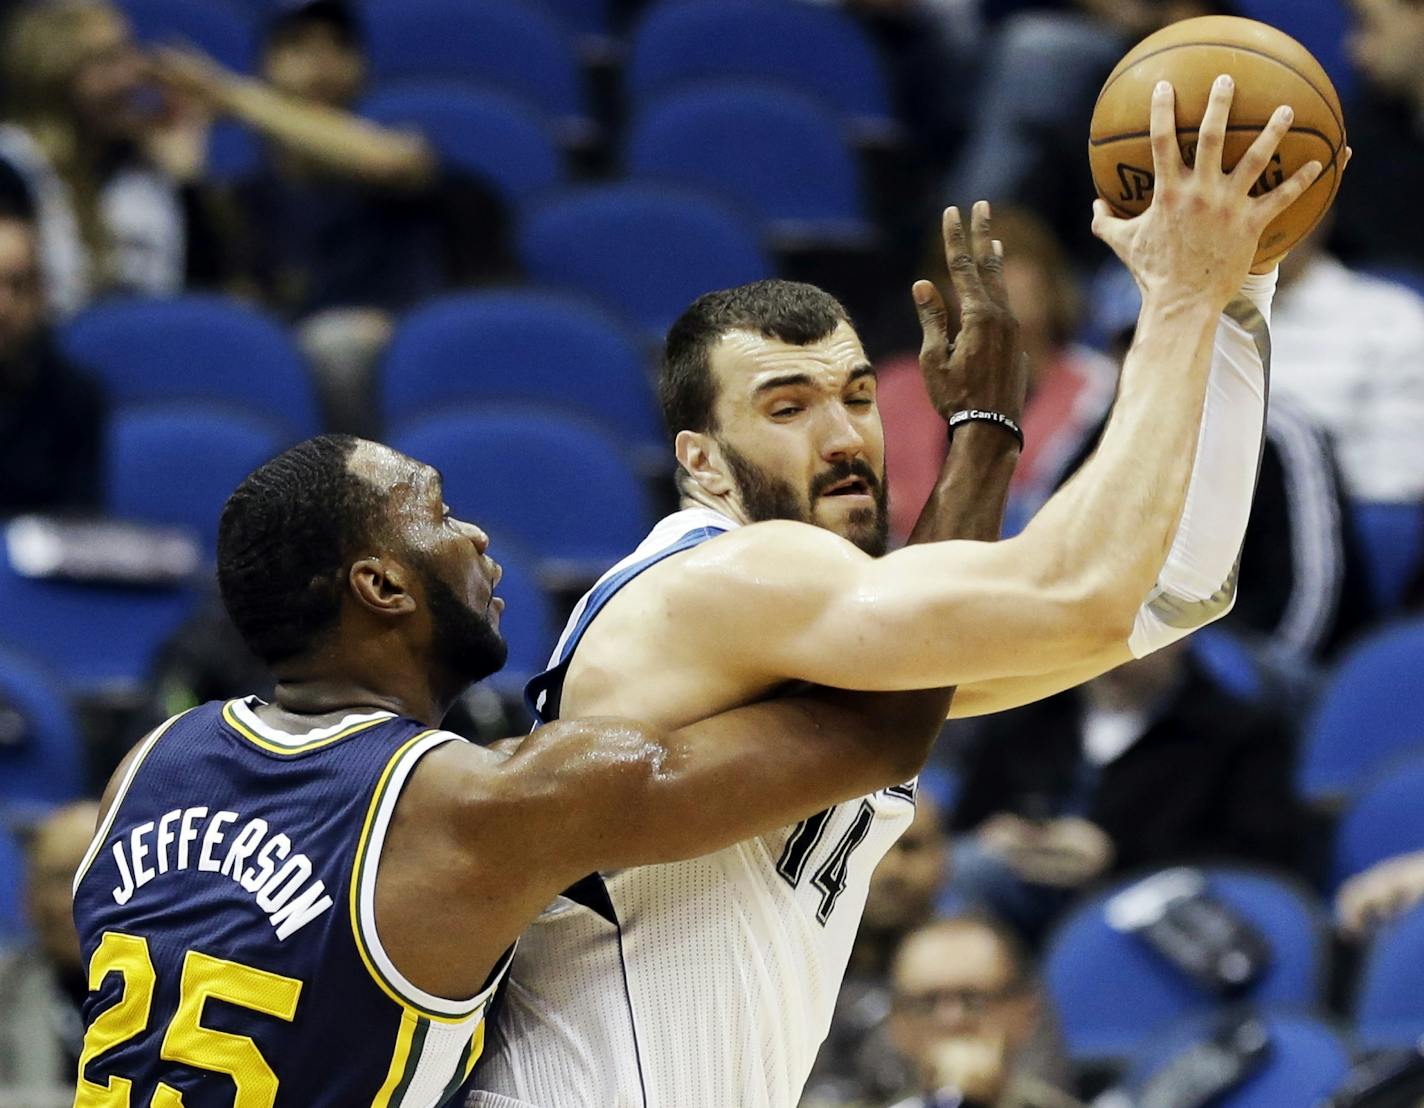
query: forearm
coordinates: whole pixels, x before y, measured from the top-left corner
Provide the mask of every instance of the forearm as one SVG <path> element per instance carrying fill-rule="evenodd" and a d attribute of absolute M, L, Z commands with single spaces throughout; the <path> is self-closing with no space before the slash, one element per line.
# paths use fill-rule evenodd
<path fill-rule="evenodd" d="M 431 183 L 436 172 L 435 160 L 425 142 L 420 137 L 392 130 L 347 112 L 286 95 L 260 81 L 234 77 L 223 84 L 218 101 L 223 109 L 287 151 L 308 160 L 328 172 L 385 187 L 417 189 Z"/>
<path fill-rule="evenodd" d="M 966 424 L 957 429 L 935 487 L 925 505 L 909 538 L 910 544 L 960 539 L 995 541 L 1001 534 L 1010 481 L 1019 457 L 1018 443 L 1003 428 L 978 422 Z"/>

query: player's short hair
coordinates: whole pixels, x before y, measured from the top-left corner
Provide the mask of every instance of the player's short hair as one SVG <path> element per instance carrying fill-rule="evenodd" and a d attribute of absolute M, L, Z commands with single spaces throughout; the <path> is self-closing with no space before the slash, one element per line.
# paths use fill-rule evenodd
<path fill-rule="evenodd" d="M 825 339 L 842 321 L 850 321 L 846 310 L 834 297 L 813 285 L 770 278 L 706 294 L 694 301 L 669 329 L 659 380 L 659 400 L 668 434 L 674 438 L 680 430 L 716 431 L 716 388 L 710 365 L 710 350 L 723 335 L 734 330 L 746 330 L 798 346 Z"/>
<path fill-rule="evenodd" d="M 349 469 L 349 459 L 361 440 L 349 435 L 328 434 L 302 441 L 250 473 L 227 500 L 220 518 L 217 553 L 219 589 L 229 616 L 252 652 L 269 665 L 300 655 L 337 622 L 345 568 L 358 545 L 371 537 L 386 499 L 378 488 Z"/>

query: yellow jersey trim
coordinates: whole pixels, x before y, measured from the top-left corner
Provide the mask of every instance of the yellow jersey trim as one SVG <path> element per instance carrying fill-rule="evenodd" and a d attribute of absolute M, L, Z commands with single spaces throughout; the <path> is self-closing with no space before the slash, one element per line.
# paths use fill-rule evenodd
<path fill-rule="evenodd" d="M 234 704 L 239 702 L 234 700 L 225 703 L 222 714 L 223 720 L 243 737 L 265 751 L 281 755 L 295 755 L 324 747 L 343 740 L 370 728 L 389 721 L 392 717 L 388 715 L 374 720 L 366 720 L 352 725 L 334 734 L 300 744 L 286 745 L 275 743 L 256 733 L 239 719 L 233 709 Z"/>

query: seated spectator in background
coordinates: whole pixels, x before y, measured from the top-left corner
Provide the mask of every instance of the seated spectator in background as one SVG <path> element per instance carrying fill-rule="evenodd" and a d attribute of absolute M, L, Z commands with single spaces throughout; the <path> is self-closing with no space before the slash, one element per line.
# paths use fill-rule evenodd
<path fill-rule="evenodd" d="M 1100 247 L 1091 236 L 1088 215 L 1094 193 L 1083 157 L 1091 112 L 1102 83 L 1129 47 L 1148 34 L 1180 19 L 1221 12 L 1221 0 L 1078 0 L 1065 11 L 1029 11 L 1007 19 L 989 53 L 975 118 L 958 165 L 943 192 L 951 204 L 956 197 L 976 197 L 1028 207 L 1050 223 L 1076 256 L 1085 250 L 1100 258 Z"/>
<path fill-rule="evenodd" d="M 1235 607 L 1220 625 L 1264 648 L 1268 661 L 1288 668 L 1309 667 L 1332 656 L 1375 617 L 1374 607 L 1331 442 L 1287 382 L 1313 357 L 1301 351 L 1299 341 L 1278 337 L 1292 325 L 1280 319 L 1285 293 L 1278 293 L 1272 323 L 1271 395 L 1257 491 L 1241 555 L 1242 584 Z M 1104 339 L 1119 364 L 1130 346 L 1141 298 L 1131 275 L 1112 263 L 1099 276 L 1093 291 L 1093 327 Z M 1099 420 L 1056 480 L 1061 481 L 1076 470 L 1095 444 L 1102 424 Z"/>
<path fill-rule="evenodd" d="M 81 1006 L 88 994 L 88 984 L 71 910 L 71 883 L 96 828 L 98 805 L 88 801 L 57 809 L 39 824 L 27 846 L 26 905 L 34 939 L 12 951 L 0 951 L 0 1091 L 33 1091 L 37 1102 L 42 1091 L 73 1087 L 84 1034 Z"/>
<path fill-rule="evenodd" d="M 34 226 L 27 218 L 0 214 L 0 517 L 27 512 L 94 508 L 100 500 L 100 458 L 107 409 L 97 385 L 64 361 L 54 348 L 46 321 L 37 236 Z"/>
<path fill-rule="evenodd" d="M 1376 929 L 1412 909 L 1424 899 L 1424 851 L 1417 851 L 1386 859 L 1347 880 L 1337 892 L 1335 906 L 1336 916 L 1340 929 L 1349 937 L 1363 939 Z"/>
<path fill-rule="evenodd" d="M 910 1070 L 909 1095 L 895 1102 L 894 1108 L 1081 1108 L 1071 1093 L 1070 1070 L 1027 953 L 1011 933 L 987 921 L 965 916 L 931 923 L 909 934 L 893 960 L 890 1032 L 895 1047 Z"/>
<path fill-rule="evenodd" d="M 207 127 L 201 115 L 175 97 L 161 97 L 145 80 L 145 64 L 120 13 L 103 0 L 50 0 L 20 8 L 8 27 L 0 57 L 7 85 L 8 122 L 0 126 L 0 196 L 10 209 L 32 213 L 39 228 L 47 301 L 55 316 L 69 315 L 100 293 L 111 291 L 164 295 L 214 279 L 219 271 L 206 195 L 197 184 Z"/>
<path fill-rule="evenodd" d="M 993 233 L 1005 246 L 1004 275 L 1010 304 L 1019 321 L 1021 343 L 1030 363 L 1029 392 L 1022 422 L 1026 442 L 1011 484 L 1006 531 L 1017 531 L 1053 492 L 1068 461 L 1076 454 L 1085 435 L 1101 423 L 1116 391 L 1117 367 L 1102 355 L 1073 341 L 1080 317 L 1080 296 L 1064 251 L 1048 227 L 1028 212 L 1001 206 L 994 212 Z M 919 373 L 917 354 L 908 353 L 881 360 L 877 396 L 888 442 L 887 470 L 893 533 L 904 542 L 936 480 L 948 447 L 941 418 L 935 411 Z M 936 233 L 933 249 L 926 252 L 923 273 L 936 284 L 948 304 L 955 303 L 945 266 L 943 238 Z"/>
<path fill-rule="evenodd" d="M 305 0 L 280 6 L 267 27 L 260 80 L 235 75 L 195 50 L 160 49 L 157 71 L 168 85 L 249 127 L 265 140 L 265 156 L 255 173 L 232 186 L 231 195 L 240 230 L 231 243 L 239 291 L 256 296 L 266 307 L 300 324 L 299 334 L 322 379 L 331 423 L 338 429 L 369 432 L 366 385 L 372 362 L 389 337 L 393 314 L 451 286 L 502 278 L 511 271 L 507 217 L 498 198 L 483 184 L 445 172 L 435 151 L 420 134 L 382 126 L 352 114 L 366 84 L 366 62 L 356 15 L 342 0 Z"/>
<path fill-rule="evenodd" d="M 963 788 L 950 824 L 956 835 L 953 890 L 966 902 L 1012 922 L 1035 940 L 1079 891 L 1096 882 L 1140 868 L 1196 860 L 1225 859 L 1295 867 L 1298 863 L 1304 818 L 1292 788 L 1294 737 L 1280 712 L 1270 705 L 1246 701 L 1216 683 L 1198 666 L 1186 641 L 1117 668 L 1072 691 L 986 719 L 962 754 Z"/>
<path fill-rule="evenodd" d="M 936 901 L 946 882 L 948 853 L 940 808 L 923 787 L 918 791 L 914 821 L 892 846 L 873 873 L 864 913 L 827 1037 L 822 1045 L 802 1100 L 803 1107 L 878 1103 L 906 1086 L 908 1073 L 890 1045 L 885 1024 L 890 1011 L 888 976 L 893 955 L 907 934 L 934 919 Z"/>
<path fill-rule="evenodd" d="M 1424 343 L 1424 299 L 1403 286 L 1352 271 L 1321 248 L 1328 228 L 1319 228 L 1283 260 L 1272 322 L 1272 395 L 1290 397 L 1320 423 L 1334 441 L 1348 496 L 1357 500 L 1399 502 L 1424 500 Z"/>
<path fill-rule="evenodd" d="M 1333 241 L 1350 264 L 1408 266 L 1424 279 L 1424 213 L 1417 199 L 1424 194 L 1424 65 L 1424 5 L 1417 0 L 1351 0 L 1357 24 L 1349 42 L 1352 58 L 1367 80 L 1361 95 L 1345 108 L 1353 154 L 1335 209 L 1339 218 Z"/>

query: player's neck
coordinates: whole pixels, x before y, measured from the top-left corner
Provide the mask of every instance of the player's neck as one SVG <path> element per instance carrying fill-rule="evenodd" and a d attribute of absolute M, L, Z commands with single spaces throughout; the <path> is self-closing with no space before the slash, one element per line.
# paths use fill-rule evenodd
<path fill-rule="evenodd" d="M 457 693 L 443 696 L 424 665 L 403 665 L 383 654 L 367 658 L 356 652 L 321 652 L 305 658 L 294 659 L 273 669 L 277 682 L 273 704 L 278 710 L 301 718 L 374 710 L 385 710 L 438 727 Z"/>
<path fill-rule="evenodd" d="M 684 482 L 681 491 L 679 505 L 681 509 L 707 508 L 741 524 L 747 524 L 752 521 L 747 517 L 738 500 L 730 494 L 720 495 L 713 495 L 692 482 Z"/>

